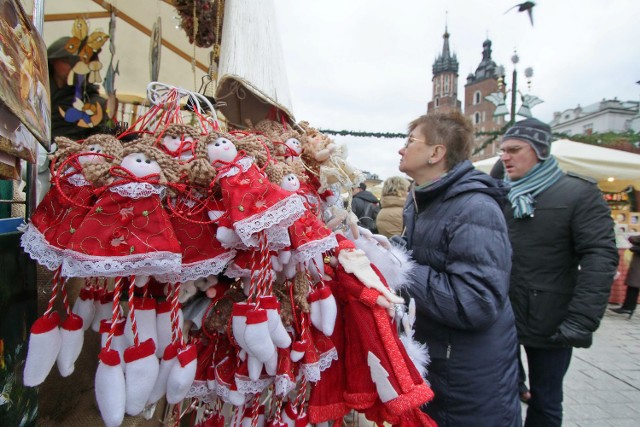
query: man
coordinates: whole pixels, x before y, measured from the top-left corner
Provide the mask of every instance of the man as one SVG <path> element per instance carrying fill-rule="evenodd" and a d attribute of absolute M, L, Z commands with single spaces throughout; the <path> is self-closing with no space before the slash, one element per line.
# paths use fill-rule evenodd
<path fill-rule="evenodd" d="M 377 234 L 377 231 L 375 221 L 380 208 L 378 199 L 370 192 L 366 190 L 366 183 L 360 183 L 359 186 L 353 187 L 352 192 L 352 210 L 359 220 L 359 225 Z"/>
<path fill-rule="evenodd" d="M 551 130 L 548 125 L 530 117 L 517 123 L 505 132 L 499 152 L 506 174 L 505 181 L 512 185 L 508 197 L 510 202 L 505 210 L 513 252 L 513 262 L 510 281 L 510 297 L 515 315 L 519 341 L 524 347 L 527 357 L 531 396 L 524 427 L 543 426 L 560 426 L 562 422 L 563 379 L 568 369 L 573 347 L 589 348 L 592 343 L 592 334 L 598 327 L 606 307 L 611 286 L 618 262 L 612 220 L 609 209 L 594 181 L 570 173 L 566 174 L 561 171 L 555 158 L 550 155 Z"/>

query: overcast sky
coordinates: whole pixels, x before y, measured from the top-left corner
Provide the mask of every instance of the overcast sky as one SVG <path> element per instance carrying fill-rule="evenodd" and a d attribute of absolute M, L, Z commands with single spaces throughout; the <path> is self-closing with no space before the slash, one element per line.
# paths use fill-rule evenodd
<path fill-rule="evenodd" d="M 520 56 L 518 89 L 527 90 L 523 69 L 530 66 L 535 69 L 530 92 L 545 101 L 533 109 L 534 115 L 544 121 L 551 121 L 554 112 L 591 104 L 603 99 L 640 100 L 640 58 L 638 44 L 640 37 L 640 0 L 539 0 L 533 10 L 534 26 L 530 24 L 527 12 L 505 11 L 518 2 L 510 0 L 275 0 L 294 113 L 297 120 L 307 120 L 316 128 L 380 132 L 404 132 L 409 121 L 426 112 L 426 106 L 431 97 L 432 64 L 442 50 L 445 19 L 448 23 L 451 50 L 456 54 L 459 64 L 459 100 L 464 104 L 464 86 L 468 73 L 474 72 L 482 58 L 482 45 L 487 36 L 493 43 L 493 61 L 504 65 L 509 76 L 513 68 L 510 59 L 515 48 Z M 403 141 L 390 139 L 336 137 L 336 142 L 348 144 L 350 162 L 357 167 L 376 173 L 383 179 L 396 174 L 399 157 L 396 153 Z"/>

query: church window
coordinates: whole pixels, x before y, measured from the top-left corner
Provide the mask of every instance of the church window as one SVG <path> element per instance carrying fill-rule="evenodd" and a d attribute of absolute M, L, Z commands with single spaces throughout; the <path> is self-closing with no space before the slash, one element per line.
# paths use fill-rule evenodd
<path fill-rule="evenodd" d="M 474 124 L 479 124 L 481 120 L 480 119 L 481 117 L 479 112 L 476 112 L 474 115 Z"/>
<path fill-rule="evenodd" d="M 475 105 L 480 103 L 481 101 L 481 93 L 480 91 L 476 91 L 474 94 L 473 103 Z"/>

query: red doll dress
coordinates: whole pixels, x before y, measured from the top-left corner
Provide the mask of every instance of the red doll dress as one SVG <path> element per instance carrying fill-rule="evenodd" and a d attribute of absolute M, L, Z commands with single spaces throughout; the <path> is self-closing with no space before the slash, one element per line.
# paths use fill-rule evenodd
<path fill-rule="evenodd" d="M 182 252 L 182 264 L 180 276 L 180 281 L 185 282 L 221 273 L 235 255 L 236 251 L 232 249 L 224 249 L 216 237 L 217 225 L 210 220 L 207 213 L 209 209 L 195 210 L 196 214 L 191 216 L 190 220 L 178 215 L 171 215 L 170 220 Z M 189 196 L 178 196 L 178 205 L 184 206 L 187 210 L 196 204 L 204 202 L 204 196 L 197 194 Z"/>
<path fill-rule="evenodd" d="M 376 290 L 368 288 L 352 274 L 346 272 L 339 263 L 336 273 L 336 280 L 340 286 L 332 286 L 333 293 L 342 308 L 344 335 L 346 346 L 344 354 L 345 371 L 349 373 L 346 378 L 344 397 L 347 404 L 352 408 L 365 413 L 374 422 L 388 421 L 393 423 L 406 412 L 419 407 L 433 398 L 433 392 L 423 379 L 413 364 L 398 336 L 397 330 L 386 310 L 375 302 L 380 293 Z M 386 286 L 385 279 L 373 264 L 373 269 Z"/>
<path fill-rule="evenodd" d="M 289 241 L 287 229 L 295 220 L 303 215 L 305 209 L 302 198 L 298 194 L 293 194 L 270 182 L 254 163 L 252 158 L 247 156 L 238 156 L 235 161 L 220 168 L 218 175 L 218 181 L 222 191 L 222 199 L 228 213 L 234 229 L 244 244 L 249 247 L 256 247 L 258 243 L 256 234 L 266 229 L 269 248 L 274 250 L 289 246 Z"/>
<path fill-rule="evenodd" d="M 95 199 L 93 185 L 80 173 L 74 173 L 76 169 L 69 169 L 58 181 L 58 186 L 52 186 L 36 209 L 24 231 L 21 237 L 21 247 L 37 262 L 51 270 L 57 269 L 62 263 L 64 250 L 76 229 L 78 228 Z"/>
<path fill-rule="evenodd" d="M 130 182 L 127 178 L 106 189 L 99 197 L 74 234 L 68 244 L 62 267 L 62 274 L 66 277 L 85 277 L 98 276 L 111 277 L 137 275 L 152 275 L 160 281 L 177 282 L 181 268 L 181 249 L 168 215 L 161 202 L 165 191 L 164 186 L 147 182 Z"/>
<path fill-rule="evenodd" d="M 318 255 L 333 249 L 338 245 L 335 236 L 331 231 L 312 211 L 306 210 L 303 216 L 295 221 L 293 225 L 289 227 L 289 233 L 291 244 L 291 248 L 294 252 L 294 256 L 298 262 L 306 262 Z"/>

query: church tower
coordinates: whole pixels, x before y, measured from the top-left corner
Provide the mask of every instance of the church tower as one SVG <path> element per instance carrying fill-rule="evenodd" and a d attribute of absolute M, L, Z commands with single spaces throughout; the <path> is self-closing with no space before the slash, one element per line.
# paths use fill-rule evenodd
<path fill-rule="evenodd" d="M 432 70 L 433 75 L 432 82 L 432 99 L 428 104 L 427 109 L 427 113 L 438 111 L 444 112 L 454 110 L 461 110 L 461 102 L 457 99 L 458 89 L 458 74 L 459 64 L 455 54 L 450 54 L 449 40 L 449 36 L 447 25 L 445 25 L 445 32 L 443 36 L 443 47 L 442 52 L 433 63 Z"/>
<path fill-rule="evenodd" d="M 501 116 L 493 117 L 496 107 L 492 102 L 485 99 L 485 97 L 493 93 L 498 92 L 498 76 L 496 74 L 497 65 L 491 58 L 492 50 L 492 42 L 488 39 L 483 42 L 482 59 L 474 73 L 470 73 L 467 77 L 467 81 L 465 85 L 464 108 L 464 115 L 469 118 L 473 124 L 476 132 L 490 132 L 500 130 L 505 124 L 505 117 Z M 483 158 L 495 155 L 498 138 L 493 143 L 483 149 L 474 156 L 474 160 Z M 485 135 L 476 137 L 476 147 L 482 146 L 489 137 Z"/>

